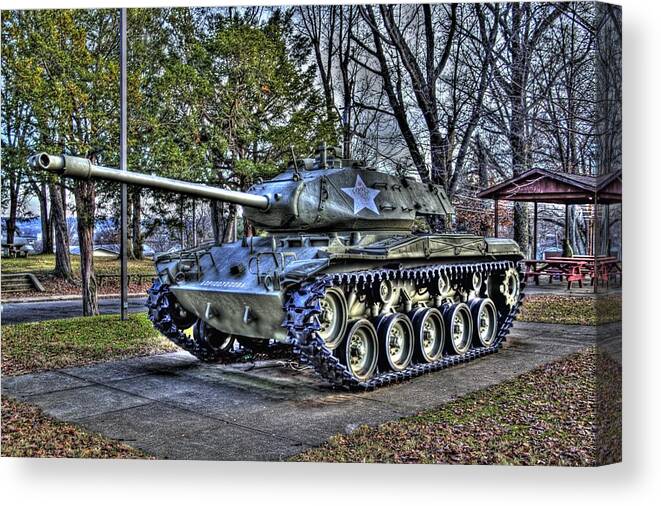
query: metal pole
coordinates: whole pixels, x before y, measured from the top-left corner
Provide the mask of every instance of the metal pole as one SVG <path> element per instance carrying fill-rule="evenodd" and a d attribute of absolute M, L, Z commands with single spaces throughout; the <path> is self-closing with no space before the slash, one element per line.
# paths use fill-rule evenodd
<path fill-rule="evenodd" d="M 535 260 L 537 259 L 538 243 L 538 203 L 534 201 L 534 210 L 533 235 L 534 233 L 533 240 L 533 259 Z"/>
<path fill-rule="evenodd" d="M 127 171 L 127 74 L 126 70 L 127 50 L 127 38 L 126 34 L 127 26 L 127 8 L 121 8 L 120 15 L 120 170 Z M 126 183 L 121 183 L 120 224 L 120 295 L 121 311 L 120 309 L 121 320 L 126 320 L 128 313 L 128 264 L 127 251 L 128 239 L 127 206 L 127 187 Z"/>
<path fill-rule="evenodd" d="M 499 218 L 498 213 L 498 201 L 496 198 L 494 201 L 494 235 L 497 239 L 498 235 L 498 222 Z"/>

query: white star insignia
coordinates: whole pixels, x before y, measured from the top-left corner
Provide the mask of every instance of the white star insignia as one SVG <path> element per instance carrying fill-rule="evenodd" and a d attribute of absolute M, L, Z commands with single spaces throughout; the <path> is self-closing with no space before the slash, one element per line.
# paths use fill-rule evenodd
<path fill-rule="evenodd" d="M 357 175 L 357 179 L 353 188 L 342 188 L 343 192 L 352 197 L 354 206 L 353 214 L 358 214 L 361 210 L 366 208 L 372 211 L 378 215 L 380 214 L 375 202 L 375 198 L 380 192 L 380 190 L 375 190 L 367 187 L 359 175 Z"/>

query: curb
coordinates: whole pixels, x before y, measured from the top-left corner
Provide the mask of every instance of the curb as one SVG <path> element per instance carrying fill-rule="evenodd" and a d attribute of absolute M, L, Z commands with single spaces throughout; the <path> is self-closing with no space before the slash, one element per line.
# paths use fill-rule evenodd
<path fill-rule="evenodd" d="M 60 296 L 40 297 L 31 297 L 16 299 L 2 299 L 0 302 L 3 304 L 33 303 L 38 302 L 64 301 L 75 300 L 82 300 L 82 296 L 78 295 L 64 295 Z M 96 299 L 119 298 L 122 296 L 118 293 L 114 294 L 99 294 Z M 148 295 L 140 293 L 141 294 L 128 294 L 128 298 L 144 298 Z"/>

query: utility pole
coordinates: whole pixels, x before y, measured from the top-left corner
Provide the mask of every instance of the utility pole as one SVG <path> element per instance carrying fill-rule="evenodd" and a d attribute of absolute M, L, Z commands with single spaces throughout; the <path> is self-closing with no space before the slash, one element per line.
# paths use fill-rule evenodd
<path fill-rule="evenodd" d="M 120 15 L 120 169 L 126 171 L 127 169 L 127 73 L 126 69 L 127 57 L 127 8 L 121 8 Z M 121 307 L 120 312 L 121 320 L 126 320 L 128 311 L 128 268 L 127 247 L 128 243 L 127 202 L 127 186 L 125 182 L 121 184 L 120 223 L 120 297 Z"/>

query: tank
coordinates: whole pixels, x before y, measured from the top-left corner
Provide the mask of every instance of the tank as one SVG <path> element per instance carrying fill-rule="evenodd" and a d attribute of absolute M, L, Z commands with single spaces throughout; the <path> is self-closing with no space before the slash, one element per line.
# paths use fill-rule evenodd
<path fill-rule="evenodd" d="M 335 386 L 363 389 L 377 387 L 481 357 L 499 350 L 517 315 L 524 294 L 520 271 L 521 250 L 513 240 L 465 234 L 415 232 L 416 218 L 431 215 L 449 221 L 454 211 L 443 187 L 375 170 L 361 161 L 341 159 L 339 149 L 322 146 L 313 158 L 292 160 L 282 173 L 243 192 L 98 166 L 83 158 L 37 154 L 28 159 L 31 167 L 67 177 L 109 180 L 239 204 L 258 233 L 230 244 L 207 244 L 173 253 L 159 254 L 155 259 L 156 278 L 148 293 L 148 312 L 153 325 L 171 341 L 206 362 L 227 360 L 240 349 L 267 351 L 274 346 L 286 346 L 301 363 L 312 365 L 317 373 Z"/>

